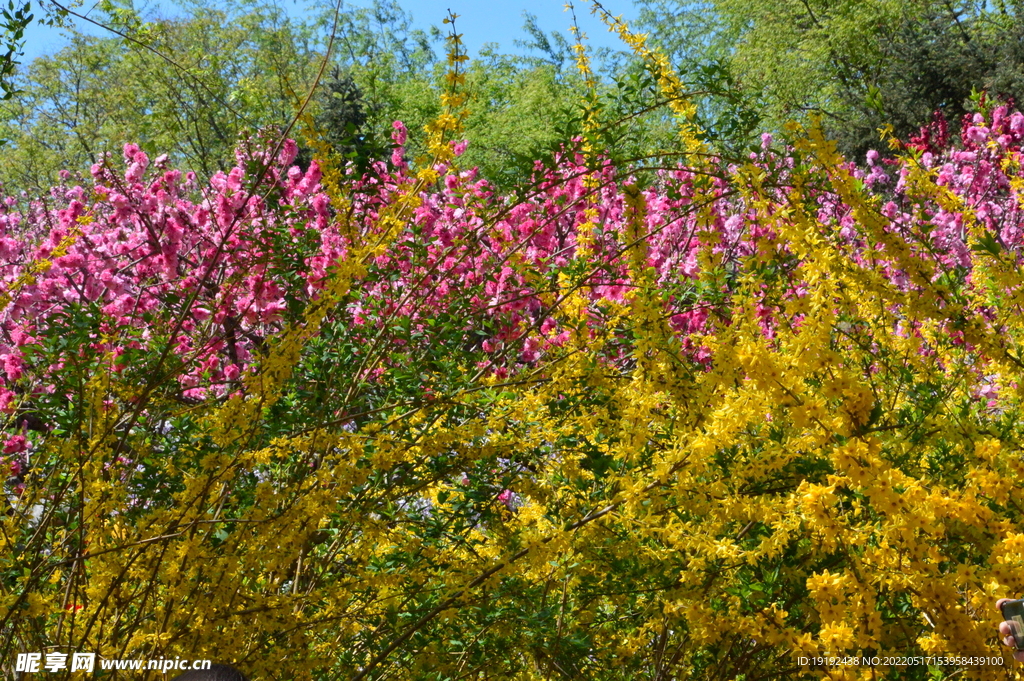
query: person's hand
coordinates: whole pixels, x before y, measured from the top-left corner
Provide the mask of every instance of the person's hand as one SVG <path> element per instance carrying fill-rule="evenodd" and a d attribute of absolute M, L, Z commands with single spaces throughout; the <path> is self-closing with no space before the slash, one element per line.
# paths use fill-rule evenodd
<path fill-rule="evenodd" d="M 1014 636 L 1012 635 L 1011 622 L 1007 621 L 1002 621 L 999 626 L 999 633 L 1004 645 L 1011 648 L 1015 648 Z M 1016 660 L 1020 662 L 1024 662 L 1024 651 L 1015 651 L 1013 655 Z M 996 604 L 997 610 L 1005 602 L 1012 599 L 1004 599 L 997 600 Z"/>

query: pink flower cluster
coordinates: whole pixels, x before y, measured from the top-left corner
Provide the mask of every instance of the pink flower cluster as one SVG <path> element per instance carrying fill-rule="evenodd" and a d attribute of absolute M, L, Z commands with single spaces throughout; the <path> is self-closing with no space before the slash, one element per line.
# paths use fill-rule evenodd
<path fill-rule="evenodd" d="M 316 161 L 305 171 L 291 165 L 298 149 L 290 139 L 278 147 L 256 140 L 240 147 L 235 167 L 202 183 L 194 175 L 167 168 L 164 155 L 152 161 L 135 145 L 126 146 L 121 171 L 111 158 L 92 167 L 92 183 L 55 187 L 47 198 L 0 201 L 0 280 L 7 296 L 0 310 L 0 409 L 11 415 L 20 401 L 65 390 L 66 369 L 111 356 L 115 373 L 144 366 L 169 347 L 181 401 L 215 400 L 237 389 L 241 374 L 258 362 L 263 341 L 315 299 L 333 264 L 350 252 L 352 237 L 365 241 L 383 236 L 382 214 L 415 180 L 399 149 L 368 176 L 346 178 L 347 213 L 339 215 L 321 186 Z M 503 376 L 567 343 L 573 332 L 595 335 L 607 321 L 607 302 L 625 303 L 634 287 L 626 190 L 640 172 L 603 163 L 594 170 L 579 153 L 563 152 L 548 166 L 537 163 L 532 190 L 523 196 L 502 195 L 473 171 L 439 166 L 442 180 L 422 194 L 402 233 L 373 261 L 339 313 L 355 338 L 387 336 L 396 347 L 437 345 L 429 325 L 442 314 L 453 315 L 480 368 Z M 657 171 L 643 192 L 646 266 L 668 325 L 697 370 L 714 360 L 690 335 L 710 333 L 729 320 L 729 284 L 753 254 L 775 252 L 780 263 L 796 257 L 762 213 L 744 202 L 728 171 L 715 178 L 681 167 Z M 1020 260 L 1023 235 L 1020 201 L 1004 163 L 1018 157 L 1024 137 L 1024 115 L 1001 107 L 971 119 L 955 149 L 939 118 L 912 140 L 920 160 L 884 160 L 871 151 L 865 167 L 845 167 L 873 196 L 888 231 L 938 275 L 951 272 L 968 280 L 974 256 L 968 246 L 964 213 L 934 202 L 923 206 L 909 198 L 906 184 L 911 164 L 921 163 L 972 212 L 1005 252 Z M 833 231 L 827 236 L 859 265 L 877 267 L 903 291 L 919 285 L 898 257 L 867 260 L 865 238 L 855 212 L 826 182 L 813 193 L 818 222 Z M 784 205 L 798 154 L 775 152 L 769 136 L 749 162 L 773 179 L 775 201 Z M 784 303 L 807 294 L 793 267 L 780 265 L 786 292 L 783 300 L 765 295 L 755 312 L 769 339 L 786 313 Z M 589 328 L 574 328 L 558 311 L 568 283 L 586 297 Z M 715 261 L 717 287 L 698 286 L 703 252 Z M 4 454 L 15 458 L 29 446 L 24 433 L 7 437 Z M 630 362 L 628 336 L 603 361 Z M 379 365 L 361 378 L 383 381 Z M 396 123 L 394 139 L 404 142 L 405 128 Z M 63 256 L 51 255 L 69 241 Z"/>
<path fill-rule="evenodd" d="M 152 163 L 135 144 L 124 147 L 125 172 L 116 172 L 110 159 L 92 166 L 93 186 L 55 187 L 48 200 L 6 201 L 0 215 L 0 279 L 9 298 L 0 312 L 3 337 L 0 341 L 0 408 L 10 412 L 18 393 L 57 390 L 65 364 L 91 353 L 112 353 L 115 371 L 123 370 L 125 353 L 169 342 L 185 368 L 179 377 L 184 397 L 200 399 L 221 393 L 253 359 L 254 346 L 280 325 L 287 303 L 282 278 L 287 273 L 302 274 L 305 286 L 289 293 L 305 300 L 319 287 L 327 263 L 343 255 L 345 246 L 332 226 L 327 200 L 318 186 L 320 174 L 315 162 L 305 173 L 288 166 L 296 154 L 297 146 L 289 140 L 253 187 L 255 177 L 245 169 L 258 159 L 239 151 L 237 167 L 213 177 L 201 190 L 194 175 L 166 169 L 164 156 Z M 89 348 L 80 347 L 49 357 L 49 366 L 30 366 L 30 347 L 69 331 L 66 326 L 72 315 L 91 323 Z M 49 261 L 49 267 L 26 282 L 23 276 L 39 261 Z M 51 254 L 65 241 L 72 242 L 64 255 L 51 259 Z"/>

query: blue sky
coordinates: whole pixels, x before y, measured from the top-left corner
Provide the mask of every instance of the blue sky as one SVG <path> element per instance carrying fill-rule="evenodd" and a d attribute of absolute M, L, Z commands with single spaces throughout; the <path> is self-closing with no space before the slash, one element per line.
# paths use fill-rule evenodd
<path fill-rule="evenodd" d="M 561 31 L 567 36 L 572 16 L 564 10 L 564 0 L 496 0 L 492 1 L 470 0 L 399 0 L 402 7 L 413 16 L 414 25 L 425 30 L 432 25 L 440 26 L 449 8 L 459 16 L 457 25 L 471 56 L 475 56 L 483 45 L 490 42 L 498 43 L 502 52 L 522 52 L 513 45 L 513 40 L 527 37 L 522 29 L 524 10 L 537 15 L 539 24 L 546 32 Z M 66 43 L 59 30 L 33 24 L 26 33 L 26 46 L 25 63 L 38 56 L 54 52 Z M 592 46 L 621 47 L 617 37 L 610 34 L 601 22 L 590 14 L 589 3 L 577 1 L 576 15 Z M 137 2 L 136 6 L 146 18 L 154 14 L 176 17 L 182 13 L 170 2 Z M 627 21 L 636 17 L 638 13 L 631 0 L 604 0 L 603 5 L 614 14 L 621 14 Z M 280 5 L 292 16 L 300 17 L 309 12 L 310 3 L 293 0 L 279 0 Z M 346 1 L 345 7 L 369 6 L 370 0 Z M 87 25 L 82 32 L 99 35 L 103 32 Z M 86 13 L 96 0 L 88 0 L 79 12 Z"/>

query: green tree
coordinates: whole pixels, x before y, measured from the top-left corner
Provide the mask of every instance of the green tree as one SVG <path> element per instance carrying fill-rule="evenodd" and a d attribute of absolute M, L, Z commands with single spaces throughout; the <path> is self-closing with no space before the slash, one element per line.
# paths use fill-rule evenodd
<path fill-rule="evenodd" d="M 1024 26 L 1021 2 L 937 1 L 933 0 L 844 2 L 833 0 L 786 0 L 763 2 L 740 0 L 713 0 L 703 3 L 685 3 L 678 0 L 642 0 L 641 24 L 687 73 L 701 69 L 701 65 L 718 60 L 745 93 L 763 100 L 764 131 L 779 130 L 787 120 L 813 113 L 822 114 L 828 134 L 839 141 L 842 152 L 859 159 L 867 149 L 879 144 L 877 128 L 889 123 L 905 139 L 939 110 L 955 124 L 970 108 L 969 98 L 973 88 L 1020 100 L 1023 94 L 1024 52 L 1020 47 Z"/>
<path fill-rule="evenodd" d="M 836 120 L 829 126 L 833 135 L 848 154 L 861 158 L 866 150 L 879 145 L 877 129 L 888 123 L 898 136 L 906 140 L 938 110 L 951 122 L 953 132 L 958 132 L 962 118 L 976 107 L 972 92 L 985 90 L 993 97 L 1021 101 L 1024 96 L 1024 51 L 1021 46 L 1024 35 L 1024 20 L 1019 3 L 994 11 L 963 3 L 956 5 L 943 3 L 929 8 L 915 20 L 905 20 L 885 30 L 878 42 L 883 56 L 868 78 L 841 93 Z"/>
<path fill-rule="evenodd" d="M 26 31 L 33 22 L 46 26 L 65 26 L 69 11 L 67 7 L 44 0 L 40 2 L 43 14 L 38 17 L 29 0 L 9 0 L 5 7 L 0 3 L 0 32 L 2 43 L 0 60 L 0 100 L 9 100 L 19 92 L 14 77 L 24 52 Z"/>
<path fill-rule="evenodd" d="M 345 10 L 335 19 L 332 9 L 307 22 L 290 21 L 278 8 L 254 0 L 228 9 L 215 9 L 198 0 L 185 1 L 186 18 L 145 21 L 128 5 L 106 2 L 102 22 L 120 33 L 106 39 L 74 34 L 71 45 L 55 55 L 38 59 L 19 75 L 20 94 L 0 106 L 0 137 L 10 140 L 0 178 L 9 190 L 41 191 L 56 181 L 58 168 L 83 172 L 105 152 L 118 154 L 125 143 L 137 143 L 153 155 L 169 153 L 171 162 L 206 176 L 233 165 L 232 148 L 241 132 L 288 124 L 312 85 L 330 43 L 333 55 L 328 73 L 308 110 L 313 127 L 340 157 L 354 159 L 365 169 L 370 159 L 385 157 L 394 120 L 402 120 L 409 130 L 408 155 L 411 161 L 425 155 L 425 126 L 439 115 L 438 95 L 446 88 L 444 67 L 432 51 L 439 32 L 414 30 L 411 17 L 394 0 L 379 0 L 369 7 Z M 532 173 L 534 159 L 550 157 L 559 142 L 580 134 L 582 81 L 572 63 L 571 45 L 559 32 L 546 35 L 528 13 L 520 46 L 532 50 L 535 56 L 512 56 L 488 48 L 467 66 L 464 86 L 470 115 L 465 123 L 470 146 L 460 164 L 505 187 Z M 602 119 L 613 126 L 633 158 L 665 146 L 672 129 L 648 79 L 644 82 L 639 65 L 602 53 L 594 56 Z M 721 137 L 732 133 L 712 122 L 704 126 Z M 704 89 L 709 79 L 694 78 L 690 89 Z M 305 151 L 298 160 L 308 164 L 312 152 Z M 314 132 L 299 126 L 292 136 Z M 610 77 L 617 62 L 621 75 Z"/>
<path fill-rule="evenodd" d="M 435 60 L 427 33 L 412 30 L 410 17 L 394 2 L 381 1 L 370 7 L 341 12 L 335 27 L 332 12 L 311 22 L 293 22 L 277 6 L 251 1 L 220 10 L 202 2 L 185 2 L 186 18 L 143 21 L 133 9 L 107 3 L 102 23 L 117 30 L 120 35 L 103 39 L 74 33 L 70 45 L 55 55 L 37 59 L 14 80 L 20 93 L 0 106 L 0 137 L 10 140 L 0 178 L 9 189 L 42 189 L 54 183 L 58 169 L 84 170 L 104 152 L 118 152 L 124 143 L 138 143 L 150 153 L 169 153 L 172 161 L 205 176 L 233 165 L 232 150 L 241 132 L 289 123 L 315 80 L 334 30 L 333 52 L 336 63 L 370 93 L 369 107 L 397 108 L 379 94 L 414 75 L 424 78 Z M 310 111 L 321 110 L 322 96 Z"/>
<path fill-rule="evenodd" d="M 291 24 L 278 10 L 263 6 L 251 6 L 232 13 L 200 7 L 187 20 L 162 20 L 144 24 L 144 45 L 115 38 L 98 38 L 75 34 L 70 45 L 51 57 L 37 58 L 18 82 L 22 93 L 2 107 L 1 136 L 10 139 L 6 165 L 0 172 L 4 184 L 41 188 L 53 183 L 58 168 L 83 170 L 105 152 L 117 152 L 125 142 L 136 142 L 149 152 L 169 153 L 176 161 L 206 176 L 228 165 L 239 131 L 278 123 L 291 117 L 297 99 L 311 83 L 319 57 L 318 38 L 307 28 Z"/>

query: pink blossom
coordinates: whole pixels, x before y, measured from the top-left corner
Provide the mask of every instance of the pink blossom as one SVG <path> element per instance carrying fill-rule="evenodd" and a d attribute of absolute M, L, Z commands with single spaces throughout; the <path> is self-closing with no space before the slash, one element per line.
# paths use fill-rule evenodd
<path fill-rule="evenodd" d="M 26 437 L 23 435 L 17 435 L 8 439 L 5 443 L 3 451 L 6 454 L 13 454 L 22 452 L 28 450 L 28 445 Z"/>

